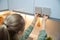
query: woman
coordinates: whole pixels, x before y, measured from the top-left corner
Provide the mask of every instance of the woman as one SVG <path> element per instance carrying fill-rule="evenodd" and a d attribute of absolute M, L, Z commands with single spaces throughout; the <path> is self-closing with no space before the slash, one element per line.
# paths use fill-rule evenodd
<path fill-rule="evenodd" d="M 0 26 L 0 40 L 26 40 L 29 36 L 29 35 L 33 29 L 38 17 L 38 13 L 37 15 L 36 13 L 33 21 L 29 27 L 27 27 L 29 28 L 24 31 L 25 22 L 22 16 L 17 14 L 10 14 L 12 15 L 8 15 L 5 19 L 3 23 L 4 24 Z M 45 30 L 42 30 L 39 34 L 38 39 L 36 40 L 42 40 L 40 39 L 45 40 L 46 36 L 45 38 L 46 34 Z M 45 35 L 42 34 L 43 32 L 44 34 Z M 44 25 L 44 24 L 43 23 L 43 25 Z M 43 27 L 44 29 L 44 26 Z M 44 36 L 41 36 L 42 35 Z M 41 39 L 41 37 L 42 37 L 42 38 Z"/>
<path fill-rule="evenodd" d="M 35 17 L 33 21 L 30 26 L 29 26 L 27 30 L 24 31 L 25 22 L 22 16 L 18 14 L 10 14 L 12 15 L 8 15 L 5 19 L 2 26 L 1 24 L 0 27 L 0 40 L 26 40 L 31 32 L 34 26 L 36 21 L 37 21 L 38 15 L 39 14 L 35 14 Z"/>

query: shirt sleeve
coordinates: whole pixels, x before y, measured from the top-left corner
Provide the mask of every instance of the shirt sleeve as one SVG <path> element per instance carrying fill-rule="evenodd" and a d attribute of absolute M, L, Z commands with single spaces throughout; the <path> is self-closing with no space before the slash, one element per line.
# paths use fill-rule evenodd
<path fill-rule="evenodd" d="M 30 25 L 24 32 L 22 35 L 22 36 L 19 37 L 19 40 L 26 40 L 29 36 L 33 29 L 34 28 Z"/>
<path fill-rule="evenodd" d="M 39 33 L 38 38 L 37 40 L 46 40 L 47 34 L 45 30 L 41 30 Z"/>

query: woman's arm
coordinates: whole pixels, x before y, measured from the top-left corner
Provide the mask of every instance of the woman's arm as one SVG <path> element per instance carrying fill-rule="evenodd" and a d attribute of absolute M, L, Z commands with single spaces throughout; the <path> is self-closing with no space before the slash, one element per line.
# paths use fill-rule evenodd
<path fill-rule="evenodd" d="M 45 40 L 47 36 L 47 34 L 45 30 L 46 25 L 46 21 L 48 17 L 49 16 L 45 16 L 44 14 L 42 21 L 42 25 L 40 26 L 42 26 L 42 30 L 39 32 L 38 39 L 36 40 Z"/>
<path fill-rule="evenodd" d="M 20 39 L 22 40 L 26 40 L 28 38 L 34 27 L 38 17 L 38 13 L 37 15 L 36 13 L 32 23 L 30 25 L 24 32 Z"/>

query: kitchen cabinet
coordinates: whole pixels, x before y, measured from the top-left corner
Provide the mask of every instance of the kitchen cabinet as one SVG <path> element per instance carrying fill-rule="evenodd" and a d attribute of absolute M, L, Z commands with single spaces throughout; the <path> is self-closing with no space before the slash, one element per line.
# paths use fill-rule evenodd
<path fill-rule="evenodd" d="M 34 12 L 34 0 L 9 0 L 9 8 L 10 10 L 14 10 L 18 11 L 25 12 L 33 14 Z"/>
<path fill-rule="evenodd" d="M 8 9 L 8 1 L 6 0 L 0 0 L 0 10 L 3 10 Z"/>

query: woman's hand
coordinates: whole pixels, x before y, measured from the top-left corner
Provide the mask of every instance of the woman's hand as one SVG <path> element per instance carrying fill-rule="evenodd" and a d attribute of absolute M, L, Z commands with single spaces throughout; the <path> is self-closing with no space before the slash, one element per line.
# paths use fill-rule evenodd
<path fill-rule="evenodd" d="M 48 17 L 48 15 L 44 15 L 43 18 L 43 20 L 47 21 Z"/>
<path fill-rule="evenodd" d="M 48 15 L 44 15 L 42 19 L 42 23 L 41 27 L 42 25 L 42 30 L 45 30 L 46 24 L 47 18 L 48 20 Z"/>
<path fill-rule="evenodd" d="M 39 15 L 38 13 L 35 13 L 34 16 L 36 19 L 40 16 Z"/>
<path fill-rule="evenodd" d="M 39 16 L 39 14 L 37 12 L 35 15 L 34 13 L 34 17 L 33 21 L 31 25 L 34 26 L 35 26 L 35 24 Z"/>

